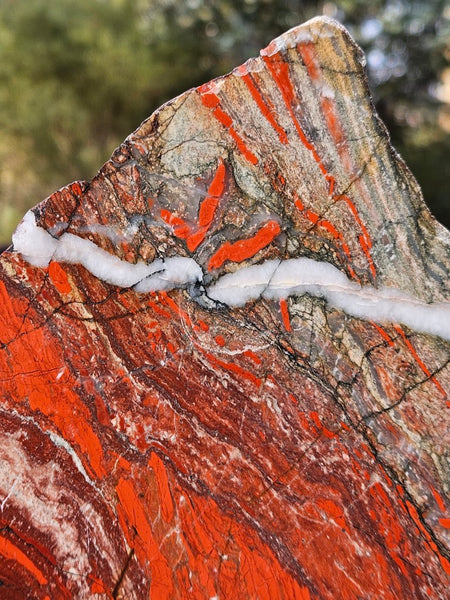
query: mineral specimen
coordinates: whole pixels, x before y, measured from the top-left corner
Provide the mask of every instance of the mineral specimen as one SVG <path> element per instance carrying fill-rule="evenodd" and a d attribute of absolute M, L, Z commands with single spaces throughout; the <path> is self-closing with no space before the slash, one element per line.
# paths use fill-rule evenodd
<path fill-rule="evenodd" d="M 429 213 L 413 176 L 390 145 L 387 132 L 374 111 L 366 81 L 362 53 L 339 23 L 320 17 L 290 31 L 228 75 L 187 92 L 163 106 L 125 140 L 91 182 L 75 182 L 50 196 L 26 215 L 13 237 L 13 247 L 0 258 L 0 523 L 0 597 L 5 598 L 243 599 L 444 599 L 450 570 L 448 539 L 448 443 L 450 304 L 449 276 L 450 235 Z"/>

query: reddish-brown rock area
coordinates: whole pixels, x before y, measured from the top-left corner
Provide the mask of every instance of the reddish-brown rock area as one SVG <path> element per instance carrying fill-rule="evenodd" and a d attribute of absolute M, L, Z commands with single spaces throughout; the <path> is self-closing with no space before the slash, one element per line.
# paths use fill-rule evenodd
<path fill-rule="evenodd" d="M 346 31 L 332 20 L 318 18 L 288 32 L 231 74 L 185 93 L 164 105 L 125 140 L 91 182 L 76 182 L 54 193 L 31 211 L 44 240 L 90 240 L 94 266 L 86 268 L 74 255 L 41 263 L 15 245 L 0 257 L 0 598 L 51 600 L 74 598 L 265 600 L 442 599 L 449 596 L 448 419 L 450 376 L 448 340 L 393 320 L 356 317 L 315 293 L 295 293 L 279 298 L 261 297 L 236 305 L 211 301 L 206 290 L 223 276 L 269 261 L 304 257 L 334 266 L 352 282 L 370 289 L 395 288 L 424 303 L 449 302 L 450 235 L 431 215 L 409 170 L 389 144 L 388 134 L 375 113 L 366 82 L 363 55 Z M 107 254 L 126 266 L 182 256 L 194 260 L 203 273 L 201 282 L 146 293 L 92 274 Z"/>

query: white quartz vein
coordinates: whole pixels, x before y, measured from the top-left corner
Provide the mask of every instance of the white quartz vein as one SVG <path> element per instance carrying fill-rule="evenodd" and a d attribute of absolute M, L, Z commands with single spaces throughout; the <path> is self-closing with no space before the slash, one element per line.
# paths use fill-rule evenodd
<path fill-rule="evenodd" d="M 352 316 L 380 323 L 401 323 L 416 331 L 435 335 L 450 341 L 450 302 L 425 303 L 397 288 L 364 286 L 348 279 L 346 275 L 330 264 L 302 257 L 284 260 L 270 260 L 258 265 L 243 267 L 232 273 L 221 276 L 214 284 L 205 289 L 209 299 L 231 306 L 243 306 L 248 302 L 259 298 L 278 299 L 307 294 L 325 299 L 328 303 Z M 34 215 L 30 210 L 19 225 L 13 237 L 14 250 L 22 254 L 27 261 L 36 266 L 45 267 L 52 260 L 81 264 L 95 276 L 111 284 L 123 287 L 133 287 L 138 292 L 168 290 L 203 282 L 203 269 L 194 259 L 185 257 L 173 257 L 156 260 L 149 264 L 142 262 L 134 264 L 123 261 L 100 248 L 90 241 L 65 232 L 59 239 L 54 238 L 45 230 L 37 226 Z"/>

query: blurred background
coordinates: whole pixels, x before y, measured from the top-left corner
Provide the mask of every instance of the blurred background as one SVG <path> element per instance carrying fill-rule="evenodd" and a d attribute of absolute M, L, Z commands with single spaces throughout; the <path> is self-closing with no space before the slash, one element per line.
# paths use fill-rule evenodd
<path fill-rule="evenodd" d="M 9 244 L 12 231 L 26 210 L 60 187 L 76 179 L 91 179 L 117 145 L 163 102 L 193 86 L 225 73 L 252 56 L 280 33 L 314 16 L 324 14 L 336 18 L 346 26 L 367 54 L 369 79 L 378 111 L 388 127 L 394 145 L 402 155 L 421 184 L 426 202 L 439 220 L 450 228 L 450 7 L 446 0 L 407 1 L 403 0 L 344 0 L 338 1 L 292 0 L 0 0 L 0 246 Z"/>

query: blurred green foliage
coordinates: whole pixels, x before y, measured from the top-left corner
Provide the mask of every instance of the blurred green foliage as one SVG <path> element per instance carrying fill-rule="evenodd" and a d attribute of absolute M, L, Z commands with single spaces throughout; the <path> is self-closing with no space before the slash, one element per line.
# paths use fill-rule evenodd
<path fill-rule="evenodd" d="M 331 2 L 312 0 L 53 0 L 0 0 L 0 244 L 8 243 L 13 229 L 25 211 L 57 188 L 75 179 L 90 179 L 124 137 L 163 102 L 191 87 L 226 72 L 255 54 L 273 38 L 285 30 L 318 14 L 333 16 L 345 24 L 367 53 L 369 77 L 379 112 L 387 124 L 394 143 L 421 183 L 426 201 L 440 220 L 449 226 L 450 174 L 448 170 L 450 117 L 449 106 L 438 99 L 437 90 L 450 55 L 448 8 L 443 0 L 422 2 L 401 0 L 346 0 Z"/>

